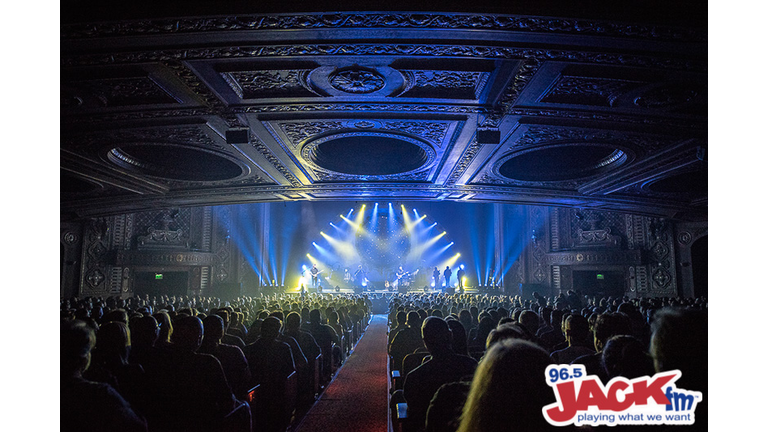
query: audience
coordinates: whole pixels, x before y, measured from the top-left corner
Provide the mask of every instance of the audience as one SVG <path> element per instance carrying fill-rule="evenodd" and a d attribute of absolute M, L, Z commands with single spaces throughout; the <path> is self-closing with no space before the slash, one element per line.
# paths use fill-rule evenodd
<path fill-rule="evenodd" d="M 61 422 L 62 430 L 84 431 L 97 430 L 167 432 L 284 430 L 290 420 L 285 399 L 277 398 L 280 383 L 269 380 L 297 370 L 299 395 L 307 408 L 322 389 L 314 380 L 314 360 L 320 356 L 327 383 L 334 368 L 340 366 L 370 319 L 373 302 L 365 295 L 311 294 L 301 297 L 282 295 L 243 297 L 226 302 L 212 297 L 76 298 L 61 301 Z M 390 328 L 387 347 L 394 367 L 410 354 L 424 360 L 403 376 L 402 391 L 391 394 L 392 402 L 407 402 L 411 430 L 437 432 L 500 430 L 548 430 L 539 409 L 552 401 L 553 393 L 543 378 L 546 364 L 584 364 L 589 374 L 599 375 L 605 383 L 617 375 L 630 379 L 676 368 L 683 372 L 677 387 L 704 393 L 704 401 L 696 407 L 697 425 L 707 424 L 707 299 L 587 297 L 570 292 L 552 297 L 538 295 L 529 300 L 518 296 L 460 294 L 394 293 L 376 301 L 389 301 Z M 252 417 L 250 407 L 239 399 L 256 383 L 262 384 L 257 417 Z M 469 357 L 470 347 L 480 348 L 481 364 Z M 273 420 L 262 414 L 274 412 Z"/>

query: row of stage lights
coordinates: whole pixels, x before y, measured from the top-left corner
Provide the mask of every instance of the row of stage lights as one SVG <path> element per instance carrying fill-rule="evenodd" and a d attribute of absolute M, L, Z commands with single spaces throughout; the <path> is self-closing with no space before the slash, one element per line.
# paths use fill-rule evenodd
<path fill-rule="evenodd" d="M 320 234 L 334 250 L 330 251 L 313 240 L 312 245 L 316 251 L 327 258 L 336 259 L 340 257 L 347 262 L 359 262 L 363 261 L 355 249 L 354 238 L 348 238 L 353 235 L 368 236 L 373 235 L 364 226 L 366 204 L 362 204 L 359 212 L 352 219 L 354 208 L 350 209 L 348 213 L 339 215 L 342 221 L 352 228 L 351 233 L 330 221 L 329 224 L 337 233 L 348 236 L 347 240 L 341 240 L 320 230 Z M 412 209 L 414 215 L 412 219 L 403 203 L 400 207 L 404 225 L 402 234 L 413 235 L 412 230 L 427 218 L 426 214 L 420 216 L 416 208 Z M 447 234 L 446 230 L 416 245 L 416 250 L 412 252 L 419 257 Z M 454 266 L 460 257 L 460 252 L 441 262 L 438 266 L 442 271 L 446 266 L 450 267 Z M 431 256 L 432 262 L 454 245 L 453 240 Z M 379 204 L 375 202 L 370 223 L 374 224 L 378 222 Z M 306 256 L 312 264 L 323 265 L 322 260 L 307 252 Z M 306 270 L 306 265 L 303 265 L 302 274 L 297 283 L 297 287 L 306 282 L 307 276 L 303 275 Z M 390 217 L 394 218 L 396 214 L 392 203 L 388 203 L 387 207 Z M 426 233 L 438 225 L 436 221 L 422 230 L 421 234 Z"/>

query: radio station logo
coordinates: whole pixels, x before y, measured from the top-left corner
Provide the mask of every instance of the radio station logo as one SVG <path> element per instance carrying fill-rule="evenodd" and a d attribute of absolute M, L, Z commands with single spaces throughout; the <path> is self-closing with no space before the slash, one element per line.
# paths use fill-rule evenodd
<path fill-rule="evenodd" d="M 584 365 L 551 365 L 546 369 L 545 378 L 554 390 L 557 402 L 541 408 L 545 418 L 553 426 L 582 425 L 598 426 L 603 425 L 613 426 L 620 425 L 692 425 L 695 421 L 695 410 L 698 403 L 702 401 L 702 393 L 678 388 L 674 384 L 682 375 L 679 370 L 657 373 L 652 377 L 646 376 L 630 380 L 622 377 L 613 378 L 605 386 L 598 377 L 593 375 L 587 376 Z"/>

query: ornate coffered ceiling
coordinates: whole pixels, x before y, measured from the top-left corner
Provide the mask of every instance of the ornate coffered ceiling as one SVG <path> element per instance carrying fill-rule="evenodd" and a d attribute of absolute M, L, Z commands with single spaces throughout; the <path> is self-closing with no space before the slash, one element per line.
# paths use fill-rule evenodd
<path fill-rule="evenodd" d="M 61 211 L 64 219 L 169 207 L 291 200 L 354 200 L 393 197 L 403 200 L 456 200 L 596 208 L 684 219 L 707 218 L 707 27 L 568 17 L 456 12 L 364 12 L 252 13 L 227 15 L 162 14 L 123 20 L 64 20 L 61 29 Z"/>

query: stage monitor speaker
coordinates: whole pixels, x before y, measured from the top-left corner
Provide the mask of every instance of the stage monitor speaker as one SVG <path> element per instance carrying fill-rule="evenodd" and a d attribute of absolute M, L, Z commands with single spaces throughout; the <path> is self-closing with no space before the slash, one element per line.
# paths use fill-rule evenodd
<path fill-rule="evenodd" d="M 249 129 L 245 128 L 241 128 L 237 129 L 231 129 L 226 131 L 226 139 L 227 143 L 231 145 L 240 144 L 247 144 L 250 142 L 249 137 Z"/>
<path fill-rule="evenodd" d="M 477 144 L 499 144 L 501 141 L 501 134 L 499 128 L 478 128 L 476 132 Z"/>

